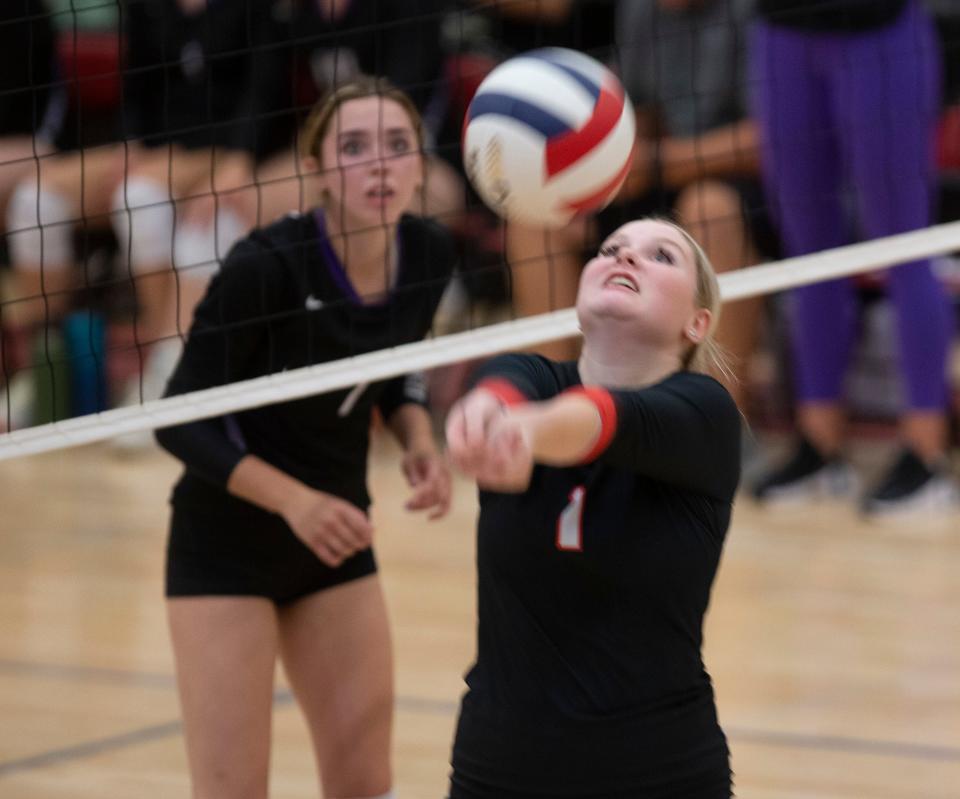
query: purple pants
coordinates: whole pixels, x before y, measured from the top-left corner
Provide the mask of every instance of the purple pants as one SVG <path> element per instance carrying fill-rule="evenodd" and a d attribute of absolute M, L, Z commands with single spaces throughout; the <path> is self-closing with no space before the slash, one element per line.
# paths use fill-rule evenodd
<path fill-rule="evenodd" d="M 761 130 L 764 177 L 771 210 L 788 255 L 799 255 L 931 225 L 935 178 L 933 153 L 934 131 L 940 103 L 940 52 L 933 25 L 918 4 L 912 3 L 892 25 L 877 30 L 854 33 L 826 33 L 802 31 L 760 23 L 754 25 L 751 44 L 751 78 L 755 115 Z M 945 289 L 934 275 L 928 260 L 889 269 L 887 286 L 896 310 L 899 356 L 907 403 L 912 410 L 944 408 L 947 399 L 946 360 L 952 330 L 951 313 Z M 798 288 L 791 292 L 791 332 L 799 401 L 839 401 L 857 330 L 857 300 L 854 282 L 848 278 Z"/>

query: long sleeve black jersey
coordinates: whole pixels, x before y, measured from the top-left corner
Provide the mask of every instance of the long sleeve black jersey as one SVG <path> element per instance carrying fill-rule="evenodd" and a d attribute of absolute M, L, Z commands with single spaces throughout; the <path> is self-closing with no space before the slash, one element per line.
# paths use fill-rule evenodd
<path fill-rule="evenodd" d="M 634 796 L 644 786 L 677 786 L 707 759 L 726 756 L 726 742 L 716 720 L 711 684 L 701 659 L 702 624 L 719 561 L 739 475 L 739 416 L 731 397 L 718 382 L 701 374 L 679 372 L 643 390 L 586 389 L 604 418 L 602 437 L 584 465 L 562 468 L 536 465 L 528 490 L 515 494 L 481 491 L 477 549 L 479 622 L 477 660 L 469 672 L 454 755 L 454 773 L 503 790 L 550 796 Z M 529 400 L 546 400 L 568 390 L 582 390 L 576 363 L 557 363 L 535 356 L 507 356 L 492 360 L 479 374 L 485 386 Z"/>
<path fill-rule="evenodd" d="M 453 245 L 447 233 L 435 223 L 408 215 L 398 225 L 399 264 L 395 285 L 384 302 L 364 305 L 356 295 L 326 236 L 322 212 L 290 216 L 250 235 L 234 247 L 197 308 L 184 353 L 167 387 L 170 396 L 421 340 L 427 332 L 454 265 Z M 386 418 L 402 403 L 426 401 L 422 379 L 412 375 L 263 407 L 157 431 L 158 442 L 186 464 L 186 471 L 174 490 L 173 505 L 217 514 L 256 514 L 258 508 L 224 491 L 231 471 L 245 454 L 254 454 L 312 486 L 342 497 L 365 509 L 369 504 L 365 476 L 371 412 L 378 407 Z"/>

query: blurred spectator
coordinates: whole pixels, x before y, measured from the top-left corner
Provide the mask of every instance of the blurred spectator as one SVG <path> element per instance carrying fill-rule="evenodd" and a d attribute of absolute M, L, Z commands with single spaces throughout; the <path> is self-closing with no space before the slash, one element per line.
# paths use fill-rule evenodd
<path fill-rule="evenodd" d="M 626 220 L 657 213 L 675 215 L 705 247 L 718 272 L 757 262 L 759 241 L 773 246 L 762 212 L 755 125 L 746 117 L 743 74 L 744 38 L 749 15 L 749 0 L 622 0 L 617 4 L 615 32 L 620 76 L 637 112 L 638 142 L 634 165 L 616 202 L 592 219 L 579 219 L 562 230 L 546 231 L 512 224 L 508 226 L 508 252 L 512 269 L 514 306 L 518 315 L 524 316 L 572 305 L 576 291 L 583 248 L 591 249 Z M 758 320 L 759 300 L 741 301 L 722 313 L 717 341 L 731 353 L 735 369 L 752 350 Z M 541 348 L 551 358 L 573 359 L 579 343 L 565 340 Z M 727 386 L 742 405 L 744 394 L 738 381 L 731 378 Z"/>
<path fill-rule="evenodd" d="M 932 23 L 919 0 L 839 0 L 826 6 L 819 0 L 758 0 L 759 17 L 752 38 L 752 72 L 757 120 L 761 126 L 765 180 L 787 254 L 799 255 L 929 226 L 936 178 L 933 163 L 934 132 L 940 108 L 941 61 Z M 905 393 L 900 425 L 903 447 L 896 460 L 862 499 L 862 511 L 873 514 L 952 505 L 956 498 L 946 465 L 946 361 L 952 326 L 945 291 L 926 260 L 894 267 L 886 274 L 886 287 L 896 311 L 899 357 Z M 857 295 L 854 282 L 847 278 L 808 285 L 791 292 L 791 325 L 799 444 L 785 463 L 760 479 L 753 492 L 761 500 L 848 493 L 854 485 L 853 472 L 841 457 L 844 434 L 843 383 L 858 332 Z"/>
<path fill-rule="evenodd" d="M 37 159 L 53 151 L 56 138 L 62 125 L 65 108 L 65 92 L 57 83 L 55 36 L 49 13 L 42 0 L 11 0 L 0 5 L 0 211 L 5 212 L 10 192 L 21 178 L 37 169 Z M 0 226 L 5 216 L 0 213 Z"/>
<path fill-rule="evenodd" d="M 66 93 L 58 83 L 55 31 L 49 11 L 42 0 L 11 0 L 0 5 L 0 232 L 6 233 L 5 217 L 9 198 L 15 186 L 23 179 L 36 181 L 40 160 L 54 151 L 66 109 Z M 2 370 L 0 374 L 0 430 L 6 429 L 11 408 L 7 381 L 17 368 L 28 360 L 29 341 L 18 335 L 11 308 L 7 303 L 6 292 L 1 292 L 0 323 Z"/>
<path fill-rule="evenodd" d="M 22 329 L 48 328 L 65 314 L 80 277 L 72 267 L 74 227 L 114 227 L 123 260 L 136 289 L 139 311 L 136 327 L 138 343 L 152 346 L 144 373 L 143 397 L 158 397 L 180 348 L 179 334 L 219 257 L 245 231 L 250 193 L 229 191 L 251 183 L 254 162 L 282 144 L 273 125 L 254 119 L 249 110 L 266 106 L 255 93 L 258 58 L 269 49 L 273 5 L 252 0 L 208 4 L 203 0 L 128 0 L 122 8 L 126 57 L 123 66 L 122 141 L 45 159 L 40 164 L 39 176 L 20 181 L 7 210 L 8 228 L 19 231 L 8 238 L 16 279 L 16 318 Z M 179 275 L 171 269 L 177 251 L 192 249 L 199 241 L 206 253 L 191 252 Z M 202 232 L 213 220 L 217 236 L 205 238 Z"/>

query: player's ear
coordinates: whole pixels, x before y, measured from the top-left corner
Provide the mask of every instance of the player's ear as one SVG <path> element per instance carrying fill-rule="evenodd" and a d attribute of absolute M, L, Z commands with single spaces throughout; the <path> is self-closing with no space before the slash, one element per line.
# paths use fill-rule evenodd
<path fill-rule="evenodd" d="M 712 317 L 711 310 L 704 308 L 699 308 L 692 316 L 685 327 L 684 335 L 692 344 L 696 345 L 702 342 L 708 334 Z"/>

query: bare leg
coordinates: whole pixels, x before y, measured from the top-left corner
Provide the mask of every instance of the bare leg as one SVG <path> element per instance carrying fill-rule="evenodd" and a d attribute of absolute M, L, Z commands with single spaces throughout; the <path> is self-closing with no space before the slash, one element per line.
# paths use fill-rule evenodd
<path fill-rule="evenodd" d="M 562 230 L 548 230 L 507 223 L 507 254 L 510 265 L 514 311 L 517 317 L 525 317 L 575 306 L 584 245 L 589 233 L 587 220 L 578 219 Z M 536 351 L 545 356 L 557 360 L 572 360 L 579 356 L 580 344 L 579 339 L 569 338 L 538 345 Z"/>
<path fill-rule="evenodd" d="M 393 661 L 387 615 L 379 578 L 375 574 L 307 597 L 280 611 L 281 651 L 287 675 L 308 722 L 322 778 L 323 794 L 330 799 L 380 796 L 390 790 L 392 782 L 390 755 L 393 712 Z"/>
<path fill-rule="evenodd" d="M 757 263 L 757 253 L 748 235 L 739 195 L 735 189 L 724 183 L 716 181 L 705 181 L 690 185 L 679 196 L 676 207 L 677 214 L 693 237 L 701 243 L 718 273 L 722 273 Z M 735 380 L 724 379 L 722 375 L 715 375 L 724 382 L 740 408 L 746 411 L 746 392 L 745 379 L 749 360 L 756 346 L 763 303 L 762 297 L 737 301 L 724 307 L 716 334 L 717 341 L 730 356 Z"/>
<path fill-rule="evenodd" d="M 123 166 L 123 149 L 112 145 L 69 154 L 49 155 L 29 162 L 27 169 L 23 170 L 7 209 L 6 226 L 9 235 L 8 244 L 14 269 L 11 282 L 10 322 L 19 327 L 28 328 L 60 317 L 69 305 L 71 292 L 78 282 L 78 276 L 73 268 L 72 238 L 74 229 L 89 226 L 107 226 L 110 192 Z"/>
<path fill-rule="evenodd" d="M 9 136 L 0 138 L 0 225 L 5 218 L 8 198 L 13 189 L 21 179 L 37 172 L 37 158 L 53 154 L 52 146 L 42 141 L 36 140 L 31 136 Z"/>
<path fill-rule="evenodd" d="M 274 670 L 277 652 L 277 621 L 274 606 L 268 600 L 256 597 L 192 597 L 171 599 L 168 603 L 168 616 L 177 667 L 177 674 L 194 799 L 267 799 Z"/>
<path fill-rule="evenodd" d="M 942 410 L 910 410 L 901 415 L 900 424 L 901 436 L 907 445 L 927 466 L 931 466 L 942 460 L 946 451 L 948 437 L 946 415 Z"/>
<path fill-rule="evenodd" d="M 823 402 L 819 403 L 805 403 L 798 408 L 798 426 L 802 432 L 819 452 L 827 459 L 831 458 L 838 453 L 842 445 L 845 431 L 845 414 L 840 404 L 833 402 Z"/>

